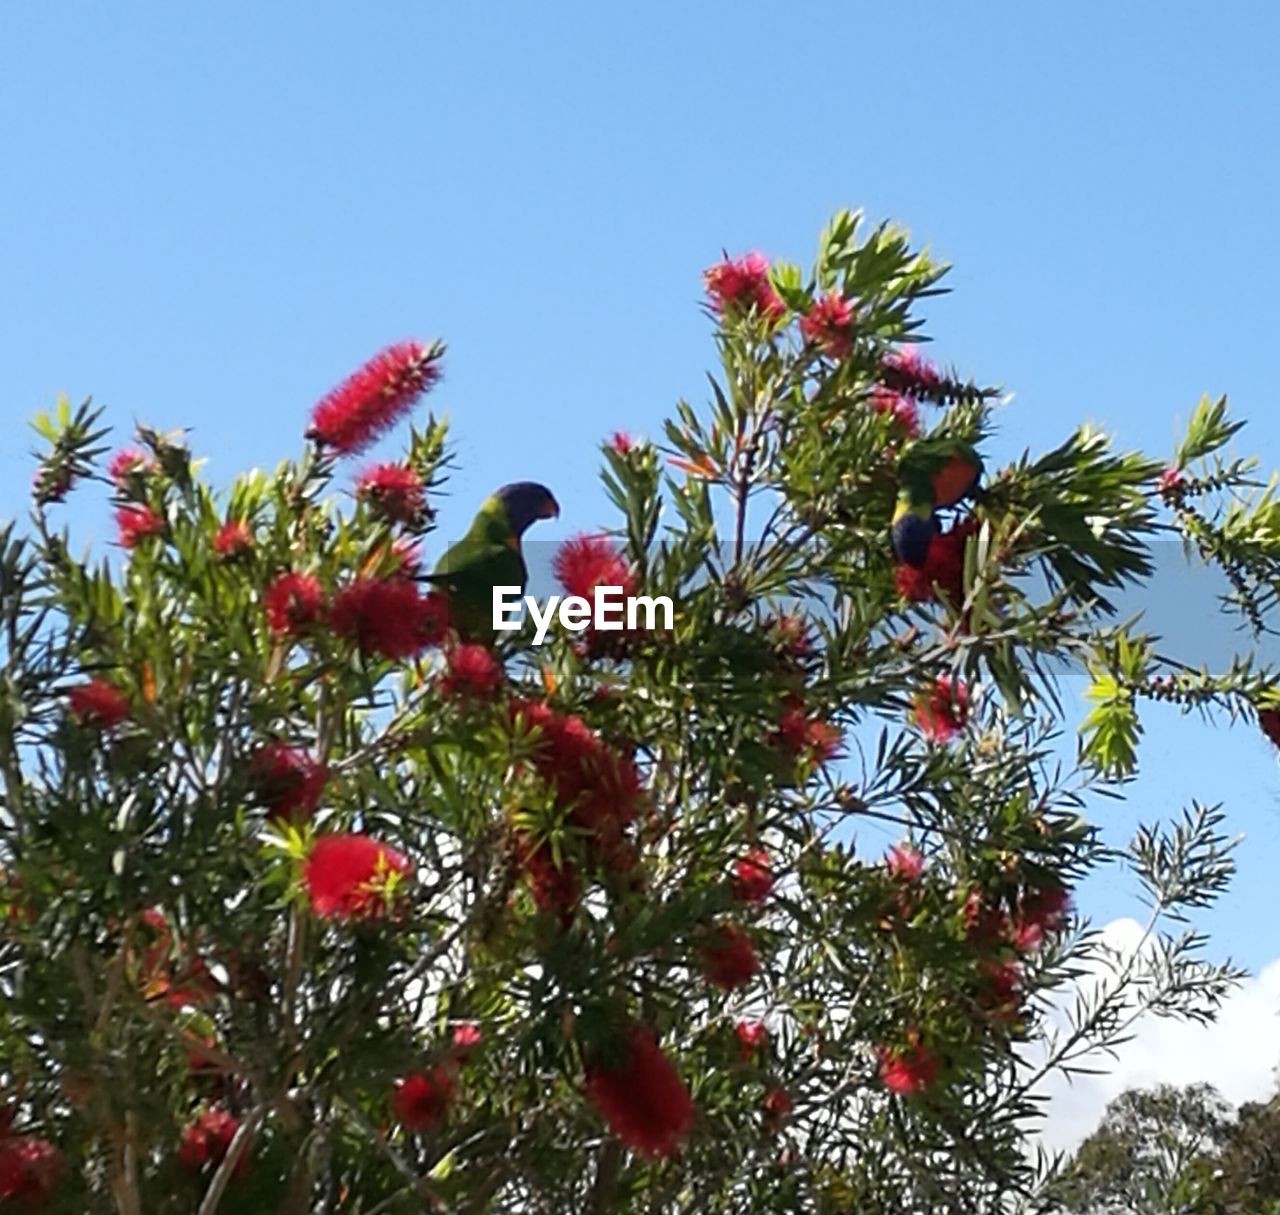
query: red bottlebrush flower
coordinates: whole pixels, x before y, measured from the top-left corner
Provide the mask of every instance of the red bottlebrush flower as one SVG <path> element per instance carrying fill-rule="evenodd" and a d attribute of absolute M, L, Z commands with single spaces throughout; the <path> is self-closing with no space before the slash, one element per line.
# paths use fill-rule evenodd
<path fill-rule="evenodd" d="M 762 1021 L 739 1020 L 735 1025 L 735 1032 L 740 1044 L 739 1049 L 740 1056 L 744 1062 L 751 1059 L 755 1053 L 766 1045 L 768 1037 L 768 1030 Z"/>
<path fill-rule="evenodd" d="M 437 685 L 443 696 L 461 699 L 486 699 L 492 697 L 501 685 L 503 678 L 503 666 L 486 646 L 474 643 L 465 643 L 452 646 L 445 652 L 446 667 L 437 680 Z"/>
<path fill-rule="evenodd" d="M 263 601 L 269 628 L 278 636 L 296 636 L 324 617 L 324 595 L 318 579 L 313 575 L 290 571 L 277 575 L 263 592 Z"/>
<path fill-rule="evenodd" d="M 792 697 L 787 700 L 777 726 L 770 736 L 771 743 L 794 758 L 808 757 L 815 762 L 824 762 L 834 757 L 839 751 L 841 733 L 837 727 L 807 713 L 803 704 L 798 698 Z"/>
<path fill-rule="evenodd" d="M 938 388 L 944 382 L 937 370 L 915 346 L 908 345 L 886 354 L 881 361 L 882 373 L 889 386 L 912 396 L 927 395 Z"/>
<path fill-rule="evenodd" d="M 417 398 L 432 387 L 440 377 L 441 344 L 408 340 L 385 348 L 318 402 L 312 412 L 308 437 L 345 455 L 357 453 L 367 447 L 392 426 L 410 409 Z"/>
<path fill-rule="evenodd" d="M 261 747 L 254 755 L 250 764 L 250 776 L 259 800 L 275 815 L 295 823 L 308 820 L 316 808 L 329 776 L 327 766 L 311 757 L 307 752 L 280 742 L 272 742 Z"/>
<path fill-rule="evenodd" d="M 439 632 L 439 622 L 434 618 L 439 601 L 422 595 L 414 582 L 403 577 L 358 577 L 336 593 L 329 617 L 334 632 L 354 643 L 361 652 L 394 660 L 406 658 L 421 652 Z"/>
<path fill-rule="evenodd" d="M 1171 466 L 1164 469 L 1159 475 L 1156 481 L 1156 492 L 1165 499 L 1176 498 L 1184 487 L 1184 476 L 1181 470 Z"/>
<path fill-rule="evenodd" d="M 1001 908 L 991 905 L 980 889 L 974 888 L 967 894 L 963 909 L 963 916 L 966 938 L 969 942 L 981 948 L 988 948 L 1008 935 L 1010 928 L 1008 916 Z"/>
<path fill-rule="evenodd" d="M 1280 748 L 1280 709 L 1259 709 L 1258 716 L 1258 723 L 1264 734 L 1276 747 Z"/>
<path fill-rule="evenodd" d="M 220 526 L 213 538 L 212 547 L 219 556 L 231 558 L 247 552 L 252 546 L 252 533 L 247 523 L 241 520 L 228 520 Z"/>
<path fill-rule="evenodd" d="M 554 574 L 569 594 L 592 600 L 596 587 L 620 587 L 625 597 L 634 591 L 635 575 L 616 546 L 603 536 L 580 534 L 562 543 L 554 556 L 552 567 Z"/>
<path fill-rule="evenodd" d="M 1019 965 L 1012 961 L 984 960 L 982 964 L 983 980 L 978 993 L 978 1005 L 992 1021 L 1007 1022 L 1015 1021 L 1021 1012 L 1022 998 L 1020 989 L 1022 974 Z"/>
<path fill-rule="evenodd" d="M 455 1055 L 461 1059 L 465 1059 L 479 1046 L 483 1036 L 480 1028 L 475 1022 L 467 1021 L 454 1026 L 451 1036 L 451 1040 Z"/>
<path fill-rule="evenodd" d="M 931 1051 L 917 1040 L 913 1040 L 909 1046 L 901 1048 L 881 1047 L 879 1051 L 880 1062 L 879 1073 L 883 1082 L 891 1091 L 906 1096 L 921 1092 L 935 1081 L 939 1067 L 938 1059 Z M 909 1033 L 909 1040 L 915 1036 Z"/>
<path fill-rule="evenodd" d="M 965 548 L 968 538 L 978 530 L 978 521 L 969 518 L 945 532 L 937 532 L 930 539 L 924 563 L 919 569 L 903 563 L 895 565 L 895 581 L 898 592 L 907 599 L 919 602 L 939 598 L 954 605 L 961 603 L 964 597 L 964 564 Z"/>
<path fill-rule="evenodd" d="M 370 837 L 357 834 L 330 834 L 316 837 L 303 868 L 303 878 L 313 911 L 321 917 L 366 918 L 377 915 L 384 905 L 387 890 L 393 887 L 394 877 L 407 876 L 413 870 L 409 859 L 391 847 Z"/>
<path fill-rule="evenodd" d="M 115 515 L 118 531 L 117 541 L 124 548 L 132 549 L 143 539 L 163 532 L 166 525 L 163 517 L 148 506 L 123 506 L 116 509 Z"/>
<path fill-rule="evenodd" d="M 703 275 L 704 286 L 715 312 L 722 313 L 731 308 L 745 312 L 753 310 L 770 321 L 775 321 L 786 314 L 786 306 L 775 290 L 770 279 L 768 259 L 762 253 L 754 252 L 735 260 L 725 256 L 722 261 L 707 269 Z"/>
<path fill-rule="evenodd" d="M 207 1163 L 216 1167 L 225 1159 L 241 1122 L 235 1115 L 220 1107 L 214 1107 L 205 1111 L 183 1129 L 178 1150 L 178 1161 L 189 1170 L 198 1171 Z M 247 1151 L 242 1153 L 233 1171 L 237 1175 L 243 1174 L 248 1168 L 249 1158 Z"/>
<path fill-rule="evenodd" d="M 736 900 L 756 905 L 763 901 L 771 891 L 774 881 L 769 854 L 764 848 L 753 848 L 735 861 L 732 888 Z"/>
<path fill-rule="evenodd" d="M 60 1154 L 53 1144 L 36 1135 L 0 1139 L 0 1200 L 12 1200 L 33 1209 L 48 1202 L 56 1190 L 62 1168 Z"/>
<path fill-rule="evenodd" d="M 1011 928 L 1012 943 L 1019 951 L 1028 952 L 1039 948 L 1049 933 L 1059 931 L 1065 927 L 1071 904 L 1070 894 L 1062 884 L 1054 883 L 1040 888 L 1027 891 L 1021 900 Z"/>
<path fill-rule="evenodd" d="M 433 1068 L 428 1072 L 414 1072 L 396 1082 L 392 1096 L 392 1106 L 397 1119 L 407 1130 L 418 1131 L 431 1129 L 443 1119 L 452 1096 L 454 1085 L 454 1078 L 449 1069 L 442 1065 Z"/>
<path fill-rule="evenodd" d="M 651 1158 L 668 1157 L 675 1153 L 692 1125 L 695 1111 L 688 1089 L 652 1034 L 636 1025 L 628 1031 L 622 1044 L 621 1057 L 615 1061 L 598 1063 L 587 1069 L 585 1087 L 587 1096 L 615 1135 L 631 1149 Z"/>
<path fill-rule="evenodd" d="M 425 506 L 425 484 L 417 472 L 406 465 L 395 463 L 381 463 L 367 469 L 358 476 L 356 487 L 357 496 L 366 500 L 385 518 L 392 522 L 411 524 L 418 518 Z"/>
<path fill-rule="evenodd" d="M 968 704 L 968 690 L 963 682 L 941 674 L 930 689 L 916 698 L 913 716 L 916 724 L 925 737 L 939 743 L 947 743 L 961 730 L 967 718 Z"/>
<path fill-rule="evenodd" d="M 630 434 L 626 431 L 618 430 L 613 433 L 608 442 L 608 446 L 621 455 L 627 455 L 634 449 L 635 443 Z"/>
<path fill-rule="evenodd" d="M 581 897 L 581 886 L 576 868 L 568 858 L 561 857 L 558 865 L 551 849 L 546 843 L 536 845 L 526 837 L 520 836 L 516 842 L 516 859 L 528 882 L 535 905 L 541 913 L 557 915 L 563 925 L 569 923 Z"/>
<path fill-rule="evenodd" d="M 716 929 L 699 949 L 705 979 L 724 990 L 731 990 L 749 984 L 758 972 L 758 961 L 752 939 L 742 928 L 733 924 L 725 924 Z"/>
<path fill-rule="evenodd" d="M 853 304 L 833 288 L 825 295 L 818 298 L 800 320 L 800 330 L 804 340 L 817 346 L 834 359 L 846 358 L 852 349 L 855 312 Z"/>
<path fill-rule="evenodd" d="M 111 729 L 130 716 L 131 710 L 130 702 L 120 690 L 104 678 L 94 676 L 87 683 L 71 688 L 67 694 L 70 711 L 80 725 Z"/>
<path fill-rule="evenodd" d="M 891 878 L 900 881 L 910 883 L 917 881 L 923 873 L 924 865 L 924 857 L 918 850 L 908 844 L 898 844 L 891 847 L 885 859 L 886 868 Z"/>
<path fill-rule="evenodd" d="M 142 452 L 133 448 L 126 448 L 118 451 L 113 455 L 107 466 L 108 475 L 118 489 L 126 489 L 133 478 L 149 471 L 153 462 Z"/>
<path fill-rule="evenodd" d="M 909 396 L 892 390 L 882 385 L 878 385 L 873 388 L 869 398 L 870 407 L 876 412 L 890 416 L 906 437 L 917 437 L 921 432 L 918 408 L 914 400 Z"/>
<path fill-rule="evenodd" d="M 782 612 L 765 622 L 769 630 L 774 647 L 793 662 L 800 662 L 811 655 L 813 648 L 813 643 L 808 624 L 802 615 Z"/>
<path fill-rule="evenodd" d="M 792 1109 L 793 1105 L 791 1097 L 783 1088 L 773 1087 L 766 1091 L 761 1104 L 766 1126 L 774 1128 L 785 1119 Z"/>

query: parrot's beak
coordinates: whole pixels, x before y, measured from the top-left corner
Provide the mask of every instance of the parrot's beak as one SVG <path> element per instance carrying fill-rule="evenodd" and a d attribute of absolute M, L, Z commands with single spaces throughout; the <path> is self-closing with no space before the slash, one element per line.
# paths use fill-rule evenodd
<path fill-rule="evenodd" d="M 538 518 L 544 519 L 558 518 L 560 513 L 559 503 L 549 495 Z"/>

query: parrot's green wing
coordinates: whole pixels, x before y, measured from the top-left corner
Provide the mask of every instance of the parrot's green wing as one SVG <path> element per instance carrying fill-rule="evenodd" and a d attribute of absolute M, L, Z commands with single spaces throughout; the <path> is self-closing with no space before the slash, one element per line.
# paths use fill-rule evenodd
<path fill-rule="evenodd" d="M 527 572 L 518 539 L 507 522 L 501 501 L 491 496 L 482 505 L 465 535 L 445 550 L 428 580 L 448 592 L 450 607 L 450 623 L 463 637 L 484 641 L 492 641 L 493 593 L 495 586 L 520 586 L 522 594 L 527 580 Z"/>

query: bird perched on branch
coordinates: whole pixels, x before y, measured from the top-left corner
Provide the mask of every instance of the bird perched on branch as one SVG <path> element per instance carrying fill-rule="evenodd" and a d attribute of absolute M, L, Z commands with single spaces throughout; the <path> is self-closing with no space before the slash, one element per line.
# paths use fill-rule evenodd
<path fill-rule="evenodd" d="M 975 490 L 983 468 L 981 458 L 971 444 L 958 438 L 933 438 L 916 441 L 904 453 L 899 462 L 900 489 L 892 519 L 890 537 L 894 555 L 899 561 L 919 569 L 924 563 L 930 540 L 938 529 L 936 510 L 954 505 Z"/>

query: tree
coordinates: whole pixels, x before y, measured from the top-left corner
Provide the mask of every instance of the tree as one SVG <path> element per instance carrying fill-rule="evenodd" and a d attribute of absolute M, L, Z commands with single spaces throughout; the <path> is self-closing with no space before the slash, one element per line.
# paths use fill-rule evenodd
<path fill-rule="evenodd" d="M 1241 660 L 1223 674 L 1185 670 L 1116 618 L 1109 596 L 1150 576 L 1149 540 L 1179 532 L 1228 571 L 1239 610 L 1260 621 L 1278 584 L 1277 503 L 1252 488 L 1252 466 L 1218 456 L 1236 429 L 1222 401 L 1202 403 L 1171 463 L 1122 452 L 1085 426 L 1047 454 L 990 471 L 970 502 L 971 456 L 990 432 L 995 391 L 933 366 L 910 343 L 944 272 L 899 231 L 840 212 L 825 231 L 811 271 L 754 255 L 717 264 L 704 277 L 722 367 L 703 411 L 680 401 L 660 446 L 618 434 L 601 448 L 614 528 L 561 548 L 556 572 L 571 592 L 615 584 L 677 603 L 670 630 L 504 637 L 492 648 L 452 633 L 448 598 L 425 581 L 435 493 L 449 467 L 442 424 L 411 426 L 405 456 L 359 475 L 353 509 L 339 507 L 345 458 L 402 420 L 439 374 L 438 343 L 390 346 L 316 406 L 303 455 L 216 492 L 200 480 L 183 436 L 146 428 L 100 472 L 105 432 L 91 404 L 43 415 L 31 530 L 0 540 L 0 862 L 5 867 L 0 1020 L 0 1194 L 61 1212 L 372 1211 L 986 1212 L 1047 1209 L 1056 1164 L 1025 1152 L 1041 1077 L 1118 1042 L 1141 1011 L 1207 1018 L 1237 975 L 1178 925 L 1225 887 L 1232 868 L 1220 810 L 1193 804 L 1179 821 L 1144 828 L 1125 857 L 1152 903 L 1144 947 L 1121 958 L 1070 907 L 1070 889 L 1093 866 L 1117 861 L 1082 815 L 1090 791 L 1116 792 L 1135 767 L 1143 699 L 1269 721 L 1274 673 Z M 111 485 L 122 553 L 105 561 L 76 560 L 56 505 L 89 477 Z M 1083 668 L 1092 682 L 1077 764 L 1062 763 L 1060 679 Z M 897 562 L 890 545 L 908 468 L 917 551 Z M 1046 1011 L 1084 967 L 1099 975 L 1062 1029 Z M 856 846 L 864 824 L 890 824 L 903 838 L 883 859 Z"/>
<path fill-rule="evenodd" d="M 1246 1104 L 1234 1112 L 1211 1085 L 1199 1084 L 1180 1089 L 1164 1084 L 1152 1090 L 1130 1089 L 1110 1103 L 1100 1125 L 1078 1149 L 1060 1189 L 1066 1210 L 1098 1215 L 1113 1211 L 1132 1215 L 1272 1215 L 1280 1209 L 1280 1101 Z"/>

